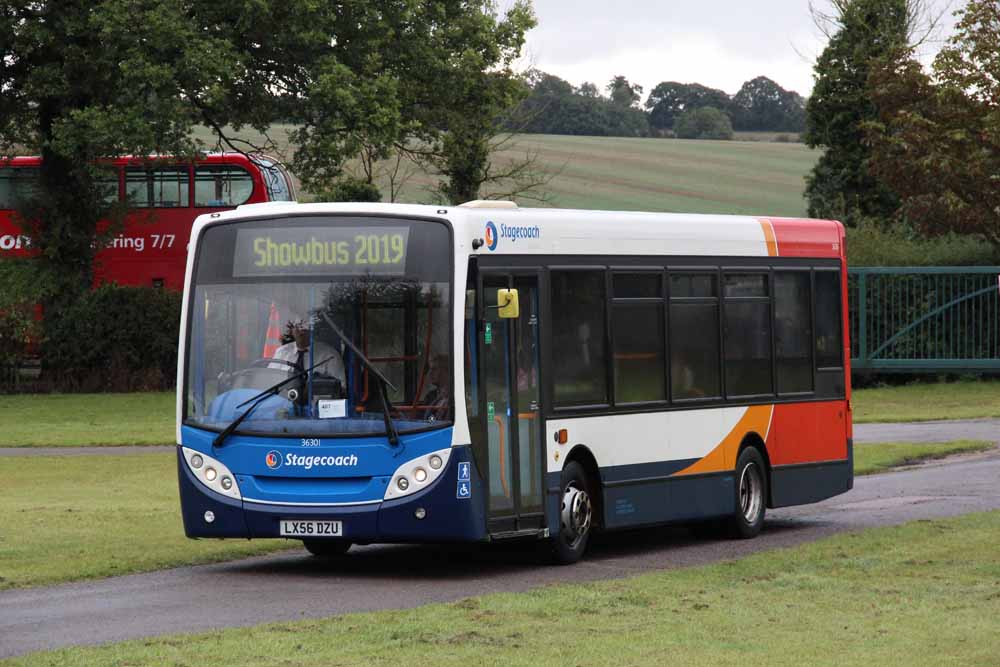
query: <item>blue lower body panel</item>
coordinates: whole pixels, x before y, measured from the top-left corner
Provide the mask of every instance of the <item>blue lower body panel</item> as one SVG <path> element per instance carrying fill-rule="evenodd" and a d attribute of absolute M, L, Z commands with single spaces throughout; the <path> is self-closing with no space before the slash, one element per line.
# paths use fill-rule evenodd
<path fill-rule="evenodd" d="M 487 539 L 485 513 L 485 488 L 471 460 L 471 447 L 453 447 L 445 470 L 429 487 L 411 495 L 392 500 L 334 506 L 312 506 L 285 504 L 267 504 L 236 500 L 215 493 L 199 482 L 190 471 L 178 447 L 179 486 L 185 531 L 188 537 L 278 538 L 280 520 L 340 520 L 343 524 L 343 538 L 355 543 L 431 542 L 481 541 Z M 471 493 L 460 498 L 456 492 L 460 462 L 471 472 Z M 204 519 L 206 510 L 215 514 L 211 524 Z M 418 508 L 424 509 L 424 519 L 417 519 L 415 513 Z"/>

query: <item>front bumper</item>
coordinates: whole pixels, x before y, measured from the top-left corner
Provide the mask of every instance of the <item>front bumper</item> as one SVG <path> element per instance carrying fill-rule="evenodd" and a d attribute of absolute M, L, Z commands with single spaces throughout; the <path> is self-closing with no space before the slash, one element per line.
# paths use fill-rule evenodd
<path fill-rule="evenodd" d="M 177 455 L 182 516 L 186 535 L 192 538 L 279 538 L 279 520 L 338 520 L 342 522 L 344 539 L 357 543 L 394 543 L 482 541 L 487 539 L 485 513 L 487 489 L 475 471 L 469 446 L 454 447 L 445 470 L 430 486 L 415 494 L 394 500 L 338 505 L 270 504 L 237 500 L 220 495 L 199 482 L 187 466 L 179 446 Z M 471 497 L 459 499 L 457 492 L 459 463 L 468 463 L 471 470 Z M 417 508 L 425 509 L 425 517 L 417 520 L 415 513 Z M 207 511 L 213 512 L 214 520 L 210 523 L 204 518 Z"/>

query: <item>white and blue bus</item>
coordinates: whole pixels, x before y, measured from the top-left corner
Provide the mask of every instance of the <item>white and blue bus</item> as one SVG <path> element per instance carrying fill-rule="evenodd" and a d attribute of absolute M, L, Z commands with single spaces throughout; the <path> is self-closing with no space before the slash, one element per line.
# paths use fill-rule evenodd
<path fill-rule="evenodd" d="M 520 208 L 508 202 L 473 202 L 455 207 L 373 204 L 256 204 L 200 217 L 194 226 L 187 263 L 178 370 L 177 431 L 180 495 L 185 532 L 190 538 L 297 538 L 315 555 L 340 555 L 353 544 L 547 539 L 560 563 L 578 560 L 594 531 L 713 519 L 726 522 L 735 536 L 752 537 L 761 529 L 766 508 L 814 502 L 849 490 L 853 483 L 843 227 L 832 221 Z"/>

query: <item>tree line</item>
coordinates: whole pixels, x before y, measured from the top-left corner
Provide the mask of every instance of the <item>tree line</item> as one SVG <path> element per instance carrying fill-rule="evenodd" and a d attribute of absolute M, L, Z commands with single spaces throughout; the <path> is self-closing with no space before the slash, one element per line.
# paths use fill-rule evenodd
<path fill-rule="evenodd" d="M 644 136 L 675 136 L 683 138 L 729 139 L 735 131 L 765 131 L 798 134 L 805 129 L 805 99 L 796 92 L 786 90 L 769 78 L 762 75 L 744 83 L 735 95 L 696 83 L 661 82 L 651 90 L 644 104 L 640 106 L 643 88 L 620 75 L 613 78 L 604 88 L 605 95 L 590 81 L 576 87 L 559 77 L 533 69 L 524 77 L 525 95 L 523 101 L 506 123 L 510 129 L 531 133 L 635 137 Z"/>

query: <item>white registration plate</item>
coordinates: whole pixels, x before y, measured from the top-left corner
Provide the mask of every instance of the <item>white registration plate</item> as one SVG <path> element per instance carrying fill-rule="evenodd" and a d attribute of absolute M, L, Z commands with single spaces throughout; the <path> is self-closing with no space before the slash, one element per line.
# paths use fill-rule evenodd
<path fill-rule="evenodd" d="M 291 537 L 342 537 L 342 521 L 313 521 L 291 520 L 280 520 L 280 535 Z"/>

